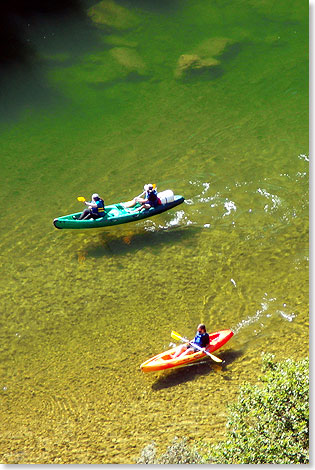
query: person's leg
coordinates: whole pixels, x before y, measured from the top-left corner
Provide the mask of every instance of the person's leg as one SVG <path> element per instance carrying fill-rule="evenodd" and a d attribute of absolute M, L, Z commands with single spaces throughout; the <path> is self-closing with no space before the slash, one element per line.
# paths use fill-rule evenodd
<path fill-rule="evenodd" d="M 135 211 L 139 211 L 139 212 L 143 210 L 148 209 L 151 207 L 150 204 L 142 204 L 139 208 L 135 209 Z"/>
<path fill-rule="evenodd" d="M 97 215 L 99 214 L 90 213 L 90 218 L 94 219 L 95 220 L 99 218 L 101 218 L 101 216 Z"/>
<path fill-rule="evenodd" d="M 88 220 L 92 218 L 93 218 L 91 213 L 88 209 L 88 212 L 83 219 L 84 220 Z"/>
<path fill-rule="evenodd" d="M 196 351 L 191 347 L 187 347 L 187 349 L 182 353 L 182 357 L 189 353 Z"/>
<path fill-rule="evenodd" d="M 89 209 L 85 209 L 81 214 L 79 218 L 79 220 L 85 219 L 86 216 L 90 213 Z"/>
<path fill-rule="evenodd" d="M 183 354 L 186 354 L 187 346 L 186 344 L 182 345 L 177 349 L 177 351 L 170 357 L 175 358 Z"/>
<path fill-rule="evenodd" d="M 134 199 L 126 202 L 127 203 L 121 204 L 124 206 L 122 207 L 129 208 L 133 207 L 135 206 L 137 201 L 135 199 L 134 197 Z"/>

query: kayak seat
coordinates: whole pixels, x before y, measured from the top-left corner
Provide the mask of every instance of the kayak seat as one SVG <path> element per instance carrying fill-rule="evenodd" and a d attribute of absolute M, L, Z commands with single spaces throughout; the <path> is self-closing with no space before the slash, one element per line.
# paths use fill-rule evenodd
<path fill-rule="evenodd" d="M 113 208 L 106 209 L 106 215 L 108 218 L 117 217 L 120 215 L 120 211 L 115 207 L 111 207 Z"/>

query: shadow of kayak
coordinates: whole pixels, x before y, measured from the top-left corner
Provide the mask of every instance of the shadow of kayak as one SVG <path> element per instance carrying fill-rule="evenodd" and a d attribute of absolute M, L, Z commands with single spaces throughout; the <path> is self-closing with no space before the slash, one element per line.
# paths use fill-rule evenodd
<path fill-rule="evenodd" d="M 161 246 L 170 244 L 175 245 L 180 244 L 186 241 L 190 242 L 194 237 L 198 235 L 199 230 L 195 230 L 190 227 L 185 226 L 183 227 L 169 228 L 165 229 L 163 228 L 152 231 L 142 231 L 136 232 L 131 230 L 120 233 L 120 235 L 114 235 L 107 232 L 103 232 L 92 239 L 90 246 L 84 248 L 84 256 L 94 258 L 118 256 L 122 256 L 148 248 L 153 251 L 157 250 L 157 255 Z"/>
<path fill-rule="evenodd" d="M 184 368 L 175 369 L 171 371 L 164 372 L 157 380 L 152 386 L 152 390 L 156 391 L 180 385 L 194 380 L 198 376 L 205 375 L 209 375 L 215 373 L 215 371 L 212 366 L 214 365 L 210 361 L 206 360 L 201 363 L 189 365 Z"/>
<path fill-rule="evenodd" d="M 158 378 L 156 382 L 152 385 L 152 389 L 156 391 L 180 385 L 187 382 L 194 381 L 196 377 L 209 375 L 218 374 L 223 377 L 224 380 L 231 380 L 230 372 L 227 367 L 244 353 L 240 350 L 237 351 L 233 350 L 228 350 L 216 355 L 224 361 L 222 365 L 207 359 L 197 363 L 189 365 L 184 367 L 166 371 Z"/>

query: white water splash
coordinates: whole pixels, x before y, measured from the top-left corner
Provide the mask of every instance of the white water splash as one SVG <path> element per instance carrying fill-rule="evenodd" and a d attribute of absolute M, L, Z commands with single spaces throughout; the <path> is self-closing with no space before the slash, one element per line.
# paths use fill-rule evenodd
<path fill-rule="evenodd" d="M 183 210 L 175 212 L 173 219 L 169 222 L 169 225 L 175 225 L 179 224 L 183 220 L 185 216 L 185 212 Z"/>
<path fill-rule="evenodd" d="M 224 208 L 225 206 L 226 211 L 223 215 L 223 217 L 231 214 L 232 210 L 236 211 L 236 206 L 234 202 L 232 201 L 228 201 L 224 203 Z"/>
<path fill-rule="evenodd" d="M 210 183 L 208 182 L 202 182 L 199 180 L 195 181 L 191 181 L 190 179 L 189 184 L 196 186 L 203 186 L 204 190 L 203 188 L 201 195 L 202 194 L 206 193 L 210 186 Z"/>
<path fill-rule="evenodd" d="M 194 186 L 200 187 L 201 185 L 201 193 L 195 196 L 199 202 L 208 202 L 212 199 L 208 197 L 204 197 L 207 193 L 210 187 L 210 183 L 208 182 L 202 182 L 198 180 L 199 181 L 189 181 L 190 184 Z"/>
<path fill-rule="evenodd" d="M 208 190 L 210 187 L 210 183 L 204 182 L 206 183 L 202 183 L 202 185 L 204 188 L 202 192 L 202 194 L 205 194 Z"/>
<path fill-rule="evenodd" d="M 177 225 L 184 225 L 188 226 L 189 225 L 196 224 L 196 222 L 191 221 L 186 215 L 184 210 L 180 210 L 182 211 L 176 211 L 172 219 L 168 222 L 167 222 L 165 226 L 159 225 L 161 226 L 158 227 L 166 229 L 165 228 L 173 227 Z"/>
<path fill-rule="evenodd" d="M 265 197 L 272 202 L 272 205 L 270 209 L 271 210 L 277 209 L 281 204 L 281 199 L 277 196 L 268 192 L 264 189 L 258 188 L 257 193 L 259 193 L 263 196 Z M 269 210 L 269 206 L 267 203 L 264 208 L 265 212 Z"/>
<path fill-rule="evenodd" d="M 258 321 L 260 316 L 260 313 L 262 313 L 258 310 L 255 315 L 251 316 L 248 317 L 240 322 L 233 328 L 232 329 L 235 335 L 242 329 L 245 327 L 250 325 Z"/>
<path fill-rule="evenodd" d="M 277 297 L 272 297 L 268 298 L 268 294 L 265 292 L 265 297 L 262 301 L 260 310 L 259 308 L 254 315 L 248 317 L 237 324 L 232 330 L 236 334 L 243 328 L 259 322 L 261 327 L 264 327 L 263 318 L 270 318 L 275 315 L 281 315 L 282 318 L 287 321 L 292 322 L 297 315 L 293 312 L 289 313 L 281 309 L 271 308 L 271 304 L 277 301 Z M 286 310 L 287 305 L 285 302 L 281 304 Z"/>
<path fill-rule="evenodd" d="M 232 328 L 232 329 L 235 335 L 236 334 L 243 328 L 252 324 L 256 322 L 258 322 L 262 315 L 263 314 L 267 311 L 269 306 L 269 302 L 272 302 L 277 299 L 273 298 L 269 299 L 267 298 L 262 301 L 261 305 L 261 309 L 258 309 L 254 315 L 248 317 L 237 324 L 235 328 Z M 267 297 L 267 293 L 265 293 L 266 298 Z"/>
<path fill-rule="evenodd" d="M 290 322 L 294 321 L 293 320 L 296 316 L 294 312 L 290 313 L 292 314 L 285 313 L 285 312 L 281 310 L 277 310 L 276 313 L 278 313 L 286 320 Z"/>
<path fill-rule="evenodd" d="M 144 227 L 144 230 L 147 231 L 151 232 L 155 232 L 157 228 L 155 225 L 155 224 L 151 225 L 148 225 Z"/>

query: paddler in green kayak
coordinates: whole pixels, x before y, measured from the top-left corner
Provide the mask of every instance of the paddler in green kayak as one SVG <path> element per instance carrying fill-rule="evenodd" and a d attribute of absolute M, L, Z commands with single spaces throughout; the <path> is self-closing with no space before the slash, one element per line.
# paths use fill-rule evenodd
<path fill-rule="evenodd" d="M 124 208 L 129 208 L 134 207 L 138 203 L 142 204 L 137 208 L 135 210 L 135 212 L 141 211 L 145 209 L 149 209 L 151 207 L 155 207 L 162 203 L 157 195 L 157 189 L 156 184 L 149 183 L 144 185 L 144 191 L 139 195 L 134 198 L 134 199 L 123 204 Z"/>
<path fill-rule="evenodd" d="M 139 212 L 146 209 L 150 209 L 150 207 L 157 207 L 161 202 L 157 194 L 157 190 L 155 188 L 153 184 L 148 184 L 145 196 L 145 198 L 137 202 L 141 202 L 141 206 L 135 209 L 135 212 Z"/>
<path fill-rule="evenodd" d="M 199 324 L 197 328 L 197 331 L 194 339 L 190 342 L 183 345 L 177 350 L 173 356 L 172 354 L 172 358 L 178 357 L 180 355 L 184 356 L 185 355 L 192 349 L 194 349 L 194 344 L 195 344 L 204 350 L 206 349 L 206 348 L 209 344 L 209 335 L 206 331 L 206 326 L 203 324 Z M 194 351 L 197 351 L 196 347 Z"/>
<path fill-rule="evenodd" d="M 88 202 L 89 201 L 82 201 L 87 207 L 81 214 L 78 220 L 97 219 L 105 216 L 104 201 L 96 192 L 92 196 L 92 201 Z"/>

